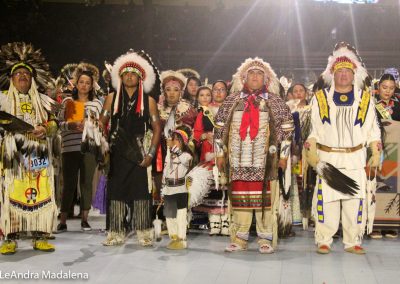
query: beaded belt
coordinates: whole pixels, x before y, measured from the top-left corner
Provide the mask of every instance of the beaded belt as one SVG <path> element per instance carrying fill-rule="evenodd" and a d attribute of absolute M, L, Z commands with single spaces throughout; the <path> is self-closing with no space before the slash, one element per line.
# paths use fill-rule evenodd
<path fill-rule="evenodd" d="M 175 186 L 180 186 L 185 184 L 185 178 L 174 179 L 170 179 L 166 178 L 165 180 L 165 184 L 168 186 L 174 187 Z"/>

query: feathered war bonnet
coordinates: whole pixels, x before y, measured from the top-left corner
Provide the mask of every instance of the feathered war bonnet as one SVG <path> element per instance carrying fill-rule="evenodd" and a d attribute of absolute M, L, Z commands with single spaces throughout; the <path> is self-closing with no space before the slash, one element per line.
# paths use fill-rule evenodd
<path fill-rule="evenodd" d="M 32 78 L 35 82 L 40 92 L 44 92 L 52 79 L 52 76 L 49 70 L 49 66 L 42 54 L 40 49 L 35 50 L 32 44 L 28 44 L 24 42 L 13 42 L 1 46 L 0 51 L 0 89 L 8 89 L 10 85 L 10 79 L 13 72 L 20 67 L 27 69 L 32 74 Z"/>
<path fill-rule="evenodd" d="M 143 51 L 136 52 L 131 49 L 126 54 L 122 55 L 116 59 L 112 67 L 111 74 L 112 85 L 116 91 L 116 97 L 113 112 L 113 114 L 117 114 L 120 100 L 122 86 L 122 75 L 127 72 L 133 72 L 139 77 L 138 92 L 138 103 L 135 111 L 140 115 L 143 115 L 144 107 L 144 100 L 143 95 L 145 93 L 152 97 L 157 101 L 160 94 L 160 84 L 159 73 L 152 61 L 151 57 Z"/>
<path fill-rule="evenodd" d="M 334 93 L 334 73 L 339 69 L 343 68 L 347 68 L 352 70 L 354 74 L 354 92 L 357 93 L 359 89 L 363 90 L 371 85 L 371 78 L 368 73 L 363 62 L 356 49 L 348 44 L 349 43 L 341 42 L 336 44 L 332 54 L 328 58 L 328 63 L 326 68 L 319 78 L 313 89 L 314 92 L 325 88 L 330 87 L 330 93 Z"/>
<path fill-rule="evenodd" d="M 49 66 L 42 54 L 40 49 L 35 50 L 32 44 L 27 44 L 24 42 L 13 42 L 1 46 L 0 51 L 0 89 L 8 89 L 8 101 L 11 113 L 11 114 L 16 115 L 15 111 L 19 106 L 19 100 L 15 100 L 15 96 L 18 96 L 18 91 L 12 82 L 11 77 L 14 71 L 21 67 L 26 69 L 32 74 L 32 81 L 30 89 L 28 92 L 31 97 L 32 102 L 32 106 L 35 110 L 35 122 L 38 124 L 46 122 L 48 120 L 48 116 L 47 112 L 54 112 L 56 109 L 56 104 L 51 98 L 45 95 L 41 95 L 39 92 L 44 93 L 48 87 L 52 82 L 52 77 L 49 70 Z"/>
<path fill-rule="evenodd" d="M 279 95 L 281 88 L 279 80 L 276 74 L 270 65 L 270 64 L 264 61 L 258 57 L 253 58 L 248 58 L 241 64 L 236 73 L 233 77 L 233 84 L 235 85 L 235 89 L 242 89 L 247 79 L 247 75 L 250 70 L 261 70 L 264 74 L 264 83 L 268 92 L 273 93 Z"/>

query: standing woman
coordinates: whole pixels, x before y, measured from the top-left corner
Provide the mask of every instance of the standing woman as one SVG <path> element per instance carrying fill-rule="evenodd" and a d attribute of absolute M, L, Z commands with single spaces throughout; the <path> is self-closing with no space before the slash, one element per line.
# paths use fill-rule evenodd
<path fill-rule="evenodd" d="M 180 125 L 185 125 L 192 129 L 194 125 L 197 115 L 196 111 L 189 101 L 182 98 L 183 91 L 185 88 L 185 78 L 180 72 L 169 70 L 161 72 L 161 78 L 162 88 L 165 99 L 162 105 L 158 104 L 160 115 L 162 131 L 161 143 L 162 157 L 164 158 L 167 152 L 167 140 L 171 138 L 170 134 Z"/>
<path fill-rule="evenodd" d="M 292 145 L 293 179 L 293 190 L 291 194 L 291 198 L 293 217 L 293 224 L 296 225 L 303 223 L 304 228 L 308 228 L 308 222 L 311 217 L 311 206 L 315 183 L 316 174 L 312 167 L 308 167 L 303 158 L 302 152 L 303 148 L 302 146 L 310 132 L 310 119 L 311 109 L 307 99 L 308 95 L 308 91 L 304 84 L 298 83 L 293 86 L 294 109 L 291 109 L 295 124 L 296 129 Z M 300 205 L 299 202 L 299 196 L 300 198 Z"/>
<path fill-rule="evenodd" d="M 82 63 L 77 66 L 74 74 L 75 86 L 71 97 L 68 97 L 63 100 L 63 108 L 59 115 L 60 122 L 60 128 L 62 132 L 62 167 L 64 183 L 62 194 L 60 223 L 57 227 L 57 232 L 63 232 L 67 230 L 67 226 L 66 222 L 68 213 L 72 205 L 75 191 L 77 187 L 79 177 L 80 192 L 81 224 L 81 230 L 90 232 L 91 228 L 88 222 L 88 216 L 92 200 L 92 182 L 94 173 L 96 166 L 96 157 L 91 153 L 81 153 L 82 134 L 84 127 L 84 119 L 91 115 L 98 119 L 102 108 L 102 104 L 95 96 L 95 89 L 99 76 L 99 71 L 95 66 L 86 63 Z"/>
<path fill-rule="evenodd" d="M 185 87 L 186 78 L 179 72 L 168 70 L 162 72 L 160 76 L 161 78 L 162 92 L 165 98 L 164 102 L 159 102 L 158 107 L 159 113 L 160 113 L 161 131 L 160 145 L 157 151 L 157 156 L 155 166 L 155 181 L 157 189 L 161 189 L 161 179 L 169 144 L 171 143 L 172 133 L 178 126 L 185 125 L 192 130 L 197 115 L 196 111 L 189 101 L 182 98 Z M 158 191 L 155 197 L 156 204 L 159 197 Z"/>
<path fill-rule="evenodd" d="M 192 106 L 195 106 L 196 100 L 196 96 L 198 88 L 201 86 L 201 82 L 199 78 L 194 76 L 191 76 L 190 78 L 189 76 L 186 82 L 186 87 L 184 90 L 183 96 L 182 98 L 190 102 Z"/>
<path fill-rule="evenodd" d="M 376 107 L 378 117 L 381 125 L 382 133 L 382 138 L 384 141 L 385 134 L 383 128 L 384 125 L 390 124 L 390 120 L 400 121 L 400 103 L 395 95 L 396 85 L 395 77 L 391 74 L 384 74 L 380 79 L 378 84 L 379 92 L 375 107 Z M 370 238 L 375 239 L 380 239 L 384 236 L 388 238 L 398 238 L 398 233 L 394 230 L 382 230 L 382 231 L 375 229 L 369 234 Z M 370 228 L 369 226 L 366 233 L 369 233 Z M 375 211 L 372 215 L 375 216 Z M 386 120 L 383 122 L 380 120 Z M 374 217 L 371 218 L 373 221 Z"/>
<path fill-rule="evenodd" d="M 380 119 L 386 119 L 391 120 L 400 121 L 400 103 L 394 95 L 395 94 L 396 84 L 395 78 L 390 74 L 384 74 L 381 78 L 378 85 L 379 89 L 379 97 L 376 103 L 376 108 Z"/>
<path fill-rule="evenodd" d="M 196 95 L 197 99 L 197 103 L 198 114 L 194 126 L 193 133 L 194 131 L 193 137 L 200 154 L 200 162 L 204 162 L 206 159 L 206 155 L 213 152 L 213 146 L 212 148 L 213 138 L 212 133 L 214 126 L 214 115 L 209 108 L 212 100 L 212 92 L 210 88 L 206 86 L 201 86 L 198 90 Z"/>
<path fill-rule="evenodd" d="M 201 121 L 206 121 L 200 129 L 203 131 L 199 131 L 195 123 L 194 132 L 194 139 L 200 142 L 201 148 L 202 150 L 200 160 L 202 162 L 206 161 L 214 166 L 214 151 L 213 142 L 214 136 L 213 134 L 215 121 L 215 117 L 219 108 L 222 104 L 227 96 L 228 88 L 224 80 L 217 80 L 212 86 L 212 102 L 209 104 L 207 109 L 202 111 L 198 115 L 198 120 L 200 116 Z M 229 235 L 229 217 L 227 208 L 228 200 L 227 188 L 220 185 L 218 189 L 214 184 L 201 204 L 193 209 L 192 211 L 208 213 L 208 217 L 210 224 L 210 235 L 219 235 L 219 234 L 227 236 Z M 206 120 L 203 115 L 207 110 L 209 113 Z"/>

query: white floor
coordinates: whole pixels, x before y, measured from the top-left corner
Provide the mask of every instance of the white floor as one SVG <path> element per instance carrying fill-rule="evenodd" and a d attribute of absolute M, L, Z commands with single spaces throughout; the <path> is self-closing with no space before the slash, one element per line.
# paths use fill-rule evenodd
<path fill-rule="evenodd" d="M 68 232 L 56 235 L 56 240 L 52 241 L 56 246 L 55 253 L 45 253 L 32 250 L 29 240 L 20 241 L 17 253 L 11 256 L 0 256 L 0 283 L 65 283 L 65 280 L 48 280 L 4 279 L 5 273 L 30 271 L 41 275 L 42 271 L 88 273 L 90 280 L 69 280 L 68 283 L 126 283 L 163 284 L 172 283 L 176 284 L 245 283 L 352 283 L 360 284 L 373 283 L 400 283 L 400 240 L 364 240 L 364 246 L 367 250 L 365 257 L 344 252 L 340 239 L 335 240 L 332 254 L 319 256 L 315 251 L 312 232 L 306 232 L 296 228 L 296 237 L 280 241 L 279 247 L 274 255 L 260 255 L 257 251 L 257 246 L 253 238 L 249 251 L 232 254 L 222 252 L 229 241 L 227 237 L 209 237 L 206 232 L 193 232 L 188 235 L 189 249 L 184 251 L 170 251 L 165 248 L 168 242 L 167 236 L 153 248 L 142 248 L 136 242 L 135 237 L 131 237 L 125 245 L 120 247 L 105 247 L 100 244 L 105 235 L 99 229 L 104 227 L 104 217 L 91 217 L 90 223 L 95 230 L 88 233 L 81 233 L 79 220 L 68 220 Z"/>

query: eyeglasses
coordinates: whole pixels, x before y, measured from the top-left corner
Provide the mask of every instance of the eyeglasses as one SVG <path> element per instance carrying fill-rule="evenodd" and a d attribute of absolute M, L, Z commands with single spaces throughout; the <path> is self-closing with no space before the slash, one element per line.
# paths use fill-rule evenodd
<path fill-rule="evenodd" d="M 14 76 L 21 77 L 23 75 L 27 77 L 30 77 L 31 75 L 31 73 L 26 71 L 19 71 L 12 74 Z"/>
<path fill-rule="evenodd" d="M 226 89 L 225 88 L 222 88 L 218 89 L 213 89 L 212 92 L 215 93 L 221 93 L 226 92 Z"/>

